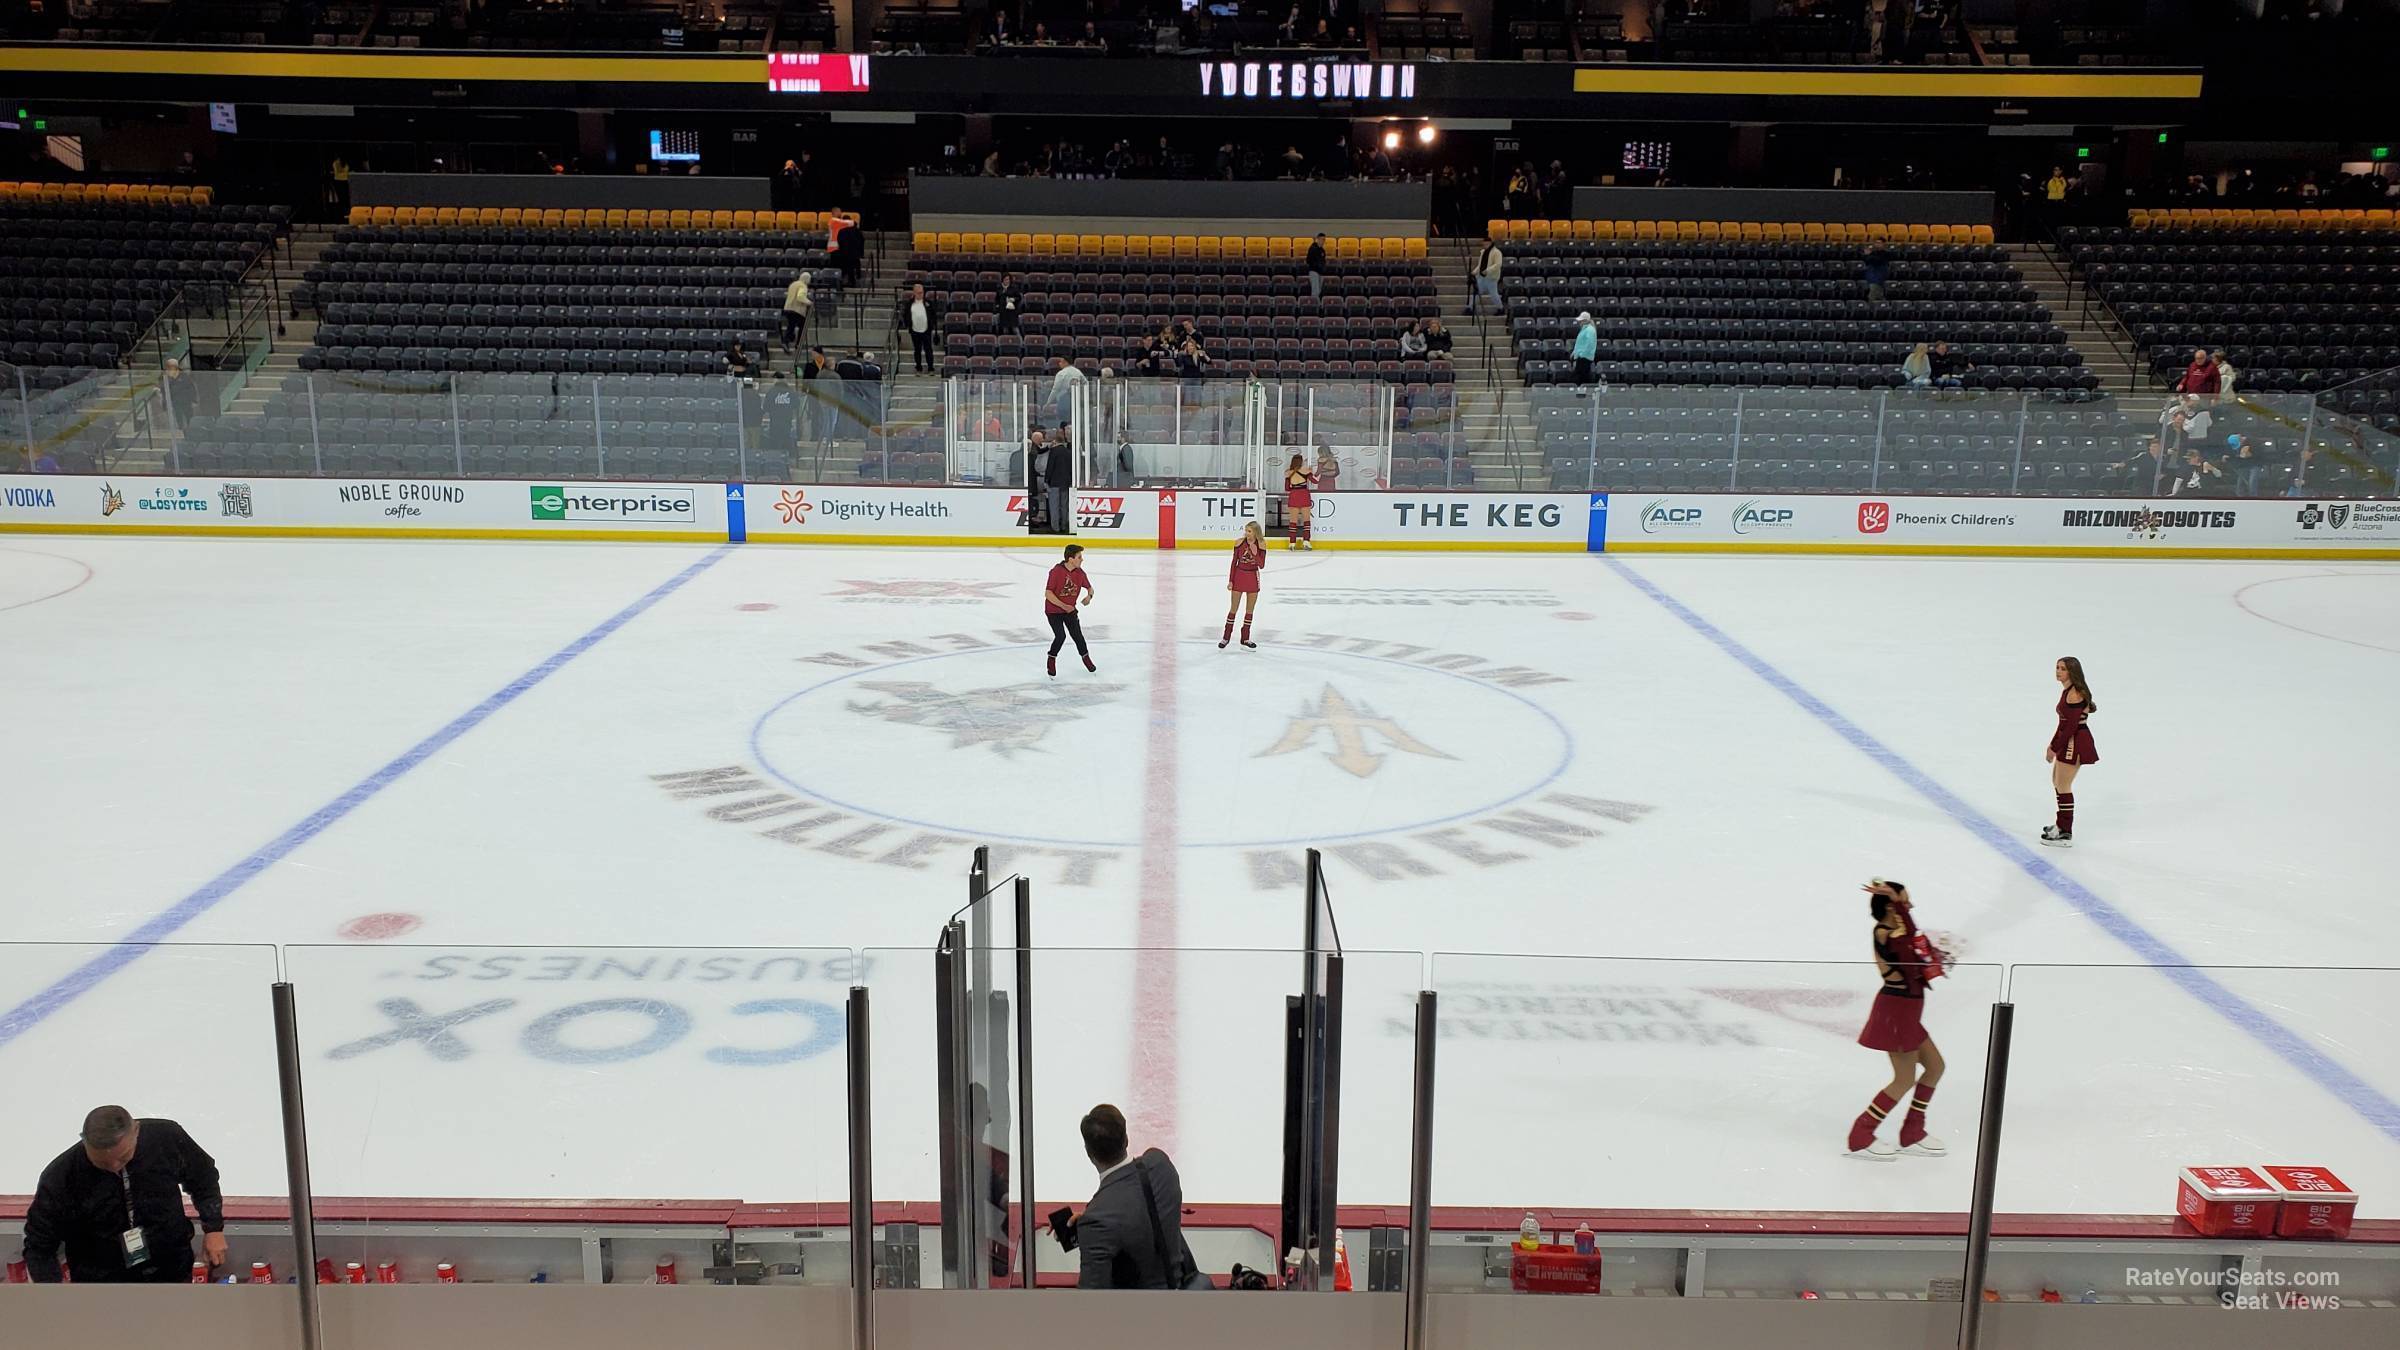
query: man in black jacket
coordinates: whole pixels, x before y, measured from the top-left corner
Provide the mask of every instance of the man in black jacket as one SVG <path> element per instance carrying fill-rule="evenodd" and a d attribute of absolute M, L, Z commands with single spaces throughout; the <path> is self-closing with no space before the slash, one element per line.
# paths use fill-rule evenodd
<path fill-rule="evenodd" d="M 1070 497 L 1071 489 L 1071 449 L 1068 438 L 1069 425 L 1062 421 L 1055 439 L 1050 442 L 1040 473 L 1045 488 L 1051 532 L 1059 534 L 1071 533 Z"/>
<path fill-rule="evenodd" d="M 1005 274 L 995 300 L 995 331 L 1003 336 L 1019 333 L 1018 321 L 1023 304 L 1023 294 L 1012 274 Z"/>
<path fill-rule="evenodd" d="M 201 1220 L 203 1254 L 209 1267 L 221 1267 L 227 1259 L 222 1197 L 215 1163 L 174 1120 L 135 1119 L 121 1106 L 102 1106 L 87 1114 L 79 1141 L 44 1168 L 25 1218 L 23 1251 L 34 1282 L 59 1283 L 62 1247 L 76 1283 L 131 1282 L 182 1283 L 191 1279 L 193 1226 L 184 1211 L 183 1192 L 188 1192 Z"/>
<path fill-rule="evenodd" d="M 1123 1115 L 1114 1105 L 1096 1106 L 1080 1123 L 1088 1157 L 1100 1174 L 1099 1186 L 1074 1228 L 1080 1260 L 1079 1289 L 1180 1289 L 1192 1284 L 1197 1267 L 1181 1228 L 1182 1191 L 1178 1172 L 1166 1154 L 1154 1148 L 1129 1161 L 1127 1124 Z"/>
<path fill-rule="evenodd" d="M 1305 265 L 1309 280 L 1312 299 L 1322 299 L 1327 262 L 1326 245 L 1327 236 L 1320 232 L 1314 238 L 1307 251 Z"/>

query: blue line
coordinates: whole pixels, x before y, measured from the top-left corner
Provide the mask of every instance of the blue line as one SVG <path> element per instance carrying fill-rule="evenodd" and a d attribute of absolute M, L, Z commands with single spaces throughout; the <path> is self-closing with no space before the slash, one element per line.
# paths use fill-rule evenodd
<path fill-rule="evenodd" d="M 2121 910 L 2061 870 L 1897 753 L 1622 561 L 1603 555 L 1602 560 L 1623 579 L 1947 814 L 1962 827 L 2124 945 L 2166 977 L 2296 1069 L 2309 1076 L 2388 1137 L 2400 1142 L 2400 1104 L 2265 1012 L 2225 986 Z"/>
<path fill-rule="evenodd" d="M 380 792 L 721 560 L 732 550 L 730 544 L 715 549 L 510 682 L 269 842 L 52 985 L 0 1016 L 0 1047 L 5 1047 L 193 921 L 376 796 Z"/>

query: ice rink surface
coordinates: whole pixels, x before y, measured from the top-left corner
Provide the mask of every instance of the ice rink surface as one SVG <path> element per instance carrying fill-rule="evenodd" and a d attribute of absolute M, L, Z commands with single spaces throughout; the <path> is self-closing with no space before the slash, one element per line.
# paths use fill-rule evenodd
<path fill-rule="evenodd" d="M 1940 1210 L 1966 1206 L 1989 1004 L 2018 1007 L 2000 1207 L 2013 1212 L 2165 1212 L 2181 1165 L 2280 1161 L 2329 1165 L 2367 1194 L 2362 1214 L 2400 1215 L 2400 942 L 2392 862 L 2400 812 L 2400 569 L 2356 564 L 1270 553 L 1254 651 L 1220 650 L 1222 552 L 1090 554 L 1095 673 L 1042 674 L 1041 551 L 57 538 L 0 544 L 0 649 L 8 654 L 0 962 L 0 1190 L 22 1190 L 100 1100 L 184 1119 L 246 1194 L 281 1186 L 267 995 L 280 958 L 300 996 L 317 1191 L 325 1195 L 842 1198 L 841 998 L 853 982 L 875 990 L 878 1196 L 932 1199 L 931 946 L 979 842 L 1034 884 L 1037 1141 L 1046 1192 L 1085 1193 L 1075 1118 L 1106 1098 L 1179 1155 L 1193 1199 L 1262 1202 L 1276 1194 L 1281 998 L 1299 987 L 1300 850 L 1320 846 L 1349 952 L 1343 1200 L 1405 1201 L 1410 1000 L 1425 980 L 1443 997 L 1435 1202 L 1691 1209 Z M 1900 877 L 1965 964 L 1933 989 L 1927 1023 L 1951 1062 L 1932 1120 L 1951 1155 L 1874 1167 L 1840 1157 L 1841 1133 L 1887 1073 L 1853 1038 L 1875 988 L 1861 880 Z M 2033 844 L 2052 807 L 2045 763 L 2057 655 L 2084 660 L 2099 708 L 2073 852 Z"/>

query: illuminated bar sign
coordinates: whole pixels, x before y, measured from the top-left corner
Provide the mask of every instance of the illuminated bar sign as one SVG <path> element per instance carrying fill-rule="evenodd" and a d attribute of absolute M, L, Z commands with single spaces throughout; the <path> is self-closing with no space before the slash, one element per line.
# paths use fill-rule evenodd
<path fill-rule="evenodd" d="M 870 56 L 863 54 L 818 53 L 778 53 L 768 54 L 768 89 L 780 93 L 830 94 L 864 93 L 870 89 Z"/>
<path fill-rule="evenodd" d="M 1411 99 L 1415 96 L 1416 75 L 1412 64 L 1292 61 L 1206 62 L 1200 65 L 1200 88 L 1204 97 L 1268 100 L 1311 99 Z"/>

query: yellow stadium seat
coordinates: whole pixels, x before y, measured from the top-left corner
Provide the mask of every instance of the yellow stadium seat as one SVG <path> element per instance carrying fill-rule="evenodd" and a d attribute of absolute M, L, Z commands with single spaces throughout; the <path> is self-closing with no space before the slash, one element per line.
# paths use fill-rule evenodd
<path fill-rule="evenodd" d="M 525 223 L 525 212 L 523 208 L 500 208 L 498 223 L 504 226 L 519 226 Z"/>
<path fill-rule="evenodd" d="M 1148 259 L 1151 251 L 1151 236 L 1144 234 L 1130 234 L 1123 237 L 1122 245 L 1111 249 L 1111 253 L 1118 253 L 1131 258 Z"/>
<path fill-rule="evenodd" d="M 1638 240 L 1656 240 L 1659 236 L 1659 223 L 1655 221 L 1636 221 L 1633 226 L 1633 237 Z"/>
<path fill-rule="evenodd" d="M 961 252 L 963 243 L 962 234 L 955 232 L 939 232 L 936 237 L 936 251 L 943 254 L 955 254 Z"/>
<path fill-rule="evenodd" d="M 1057 245 L 1057 236 L 1053 233 L 1034 233 L 1028 236 L 1029 250 L 1034 256 L 1047 257 L 1055 254 Z"/>
<path fill-rule="evenodd" d="M 1529 242 L 1532 238 L 1530 222 L 1525 220 L 1514 220 L 1509 223 L 1509 239 L 1513 242 Z"/>
<path fill-rule="evenodd" d="M 624 209 L 609 209 L 604 212 L 603 224 L 609 229 L 623 229 L 629 226 L 629 212 Z"/>
<path fill-rule="evenodd" d="M 1486 239 L 1497 240 L 1504 239 L 1508 231 L 1508 221 L 1503 218 L 1488 218 Z"/>
<path fill-rule="evenodd" d="M 1677 239 L 1684 241 L 1697 241 L 1700 236 L 1699 222 L 1689 221 L 1675 222 L 1674 234 Z"/>
<path fill-rule="evenodd" d="M 1198 237 L 1191 235 L 1169 236 L 1166 255 L 1176 259 L 1188 260 L 1195 259 L 1198 255 Z"/>
<path fill-rule="evenodd" d="M 736 228 L 736 212 L 730 209 L 719 209 L 711 213 L 706 227 L 718 230 L 727 231 Z"/>
<path fill-rule="evenodd" d="M 2395 221 L 2395 211 L 2387 209 L 2366 210 L 2365 217 L 2368 227 L 2376 229 L 2392 229 Z"/>
<path fill-rule="evenodd" d="M 930 231 L 915 231 L 912 236 L 912 251 L 918 254 L 928 254 L 936 251 L 938 244 L 938 234 Z"/>
<path fill-rule="evenodd" d="M 1357 241 L 1357 258 L 1366 261 L 1379 262 L 1383 260 L 1382 242 L 1380 238 L 1362 238 Z"/>
<path fill-rule="evenodd" d="M 1195 256 L 1201 260 L 1218 260 L 1225 256 L 1228 243 L 1238 252 L 1239 243 L 1238 238 L 1229 240 L 1225 237 L 1212 235 L 1197 237 L 1195 243 Z"/>
<path fill-rule="evenodd" d="M 361 206 L 353 206 L 348 213 L 348 223 L 353 226 L 362 226 L 372 223 L 372 208 Z"/>
<path fill-rule="evenodd" d="M 1423 237 L 1412 237 L 1403 240 L 1403 259 L 1410 261 L 1423 261 L 1429 259 L 1429 241 Z"/>
<path fill-rule="evenodd" d="M 194 204 L 205 205 L 213 204 L 214 198 L 214 187 L 204 186 L 194 188 Z"/>
<path fill-rule="evenodd" d="M 1076 236 L 1076 246 L 1078 257 L 1095 258 L 1105 255 L 1106 250 L 1105 236 L 1093 233 L 1083 233 Z"/>
<path fill-rule="evenodd" d="M 1099 252 L 1101 256 L 1123 256 L 1127 250 L 1127 237 L 1122 234 L 1105 234 L 1099 237 Z"/>
<path fill-rule="evenodd" d="M 982 232 L 961 231 L 959 237 L 959 247 L 962 252 L 972 254 L 985 251 L 986 237 Z"/>
<path fill-rule="evenodd" d="M 1170 235 L 1154 235 L 1146 236 L 1151 256 L 1156 259 L 1168 259 L 1174 256 L 1174 237 Z"/>
<path fill-rule="evenodd" d="M 1535 241 L 1550 241 L 1553 237 L 1553 222 L 1546 219 L 1537 219 L 1527 222 L 1531 239 Z"/>
<path fill-rule="evenodd" d="M 1005 236 L 1003 245 L 1008 253 L 1022 256 L 1031 252 L 1033 245 L 1033 236 L 1029 233 L 1010 233 Z"/>
<path fill-rule="evenodd" d="M 1821 222 L 1802 222 L 1799 228 L 1803 239 L 1811 242 L 1827 240 L 1830 236 L 1826 225 Z"/>
<path fill-rule="evenodd" d="M 443 226 L 454 226 L 460 224 L 459 209 L 455 207 L 441 207 L 434 210 L 434 223 Z"/>
<path fill-rule="evenodd" d="M 1994 228 L 1987 224 L 1981 224 L 1971 227 L 1970 240 L 1974 244 L 1987 246 L 1995 244 L 1996 238 Z"/>
<path fill-rule="evenodd" d="M 1293 242 L 1289 237 L 1276 236 L 1266 238 L 1267 257 L 1271 260 L 1288 260 L 1294 258 Z"/>
<path fill-rule="evenodd" d="M 420 208 L 412 206 L 400 206 L 394 208 L 393 223 L 398 226 L 414 226 L 420 223 L 419 218 Z M 430 208 L 421 208 L 426 214 L 426 221 L 430 221 Z"/>
<path fill-rule="evenodd" d="M 1266 260 L 1269 256 L 1269 240 L 1263 236 L 1242 236 L 1240 240 L 1240 256 L 1247 261 Z"/>
<path fill-rule="evenodd" d="M 740 230 L 755 230 L 761 228 L 763 223 L 771 223 L 773 213 L 750 210 L 738 210 L 733 213 L 733 228 Z"/>
<path fill-rule="evenodd" d="M 475 208 L 473 223 L 479 226 L 496 226 L 500 224 L 501 208 L 491 207 Z M 466 217 L 466 212 L 462 210 L 462 223 Z"/>

